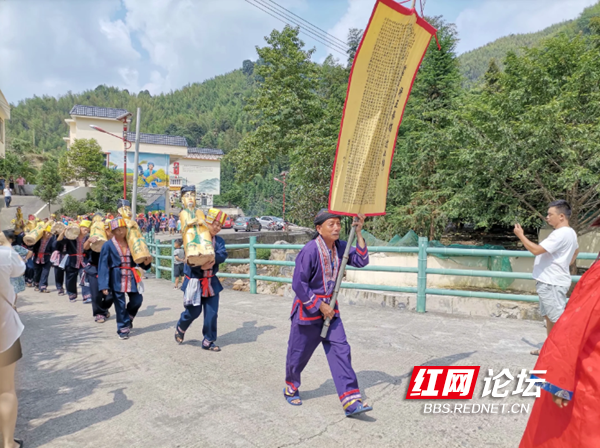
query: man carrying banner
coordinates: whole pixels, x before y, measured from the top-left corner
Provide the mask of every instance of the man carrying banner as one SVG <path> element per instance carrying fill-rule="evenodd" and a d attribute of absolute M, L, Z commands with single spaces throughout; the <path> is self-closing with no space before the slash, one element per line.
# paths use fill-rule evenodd
<path fill-rule="evenodd" d="M 296 265 L 293 277 L 292 288 L 296 295 L 291 314 L 291 325 L 286 364 L 286 386 L 283 392 L 286 399 L 290 404 L 297 406 L 302 404 L 298 390 L 301 383 L 301 374 L 318 345 L 322 343 L 328 360 L 335 385 L 346 416 L 351 417 L 373 409 L 363 403 L 356 375 L 351 365 L 351 352 L 336 303 L 335 309 L 329 305 L 333 292 L 347 242 L 339 240 L 341 225 L 340 216 L 329 213 L 326 209 L 322 209 L 315 217 L 314 222 L 317 232 L 314 239 L 305 245 L 296 258 Z M 365 216 L 360 213 L 356 222 L 357 248 L 350 248 L 348 264 L 360 268 L 368 265 L 369 261 L 368 250 L 361 234 Z M 320 336 L 325 317 L 331 319 L 330 328 L 325 339 Z"/>

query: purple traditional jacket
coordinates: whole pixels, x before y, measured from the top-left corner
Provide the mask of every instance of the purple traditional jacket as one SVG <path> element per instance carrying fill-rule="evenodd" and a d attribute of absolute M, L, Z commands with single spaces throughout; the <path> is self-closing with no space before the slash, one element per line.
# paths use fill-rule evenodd
<path fill-rule="evenodd" d="M 292 317 L 298 311 L 298 322 L 302 325 L 311 325 L 322 324 L 323 317 L 319 309 L 322 302 L 329 303 L 335 286 L 335 282 L 347 243 L 339 240 L 335 242 L 334 250 L 337 260 L 333 256 L 333 252 L 325 248 L 325 253 L 319 249 L 319 245 L 324 248 L 324 243 L 320 236 L 305 245 L 297 256 L 293 278 L 292 288 L 295 293 L 295 297 L 291 313 Z M 369 262 L 368 248 L 351 247 L 347 264 L 359 268 L 367 266 Z M 335 313 L 339 316 L 338 304 L 336 302 Z M 321 255 L 328 256 L 328 260 Z M 321 242 L 316 241 L 321 238 Z"/>

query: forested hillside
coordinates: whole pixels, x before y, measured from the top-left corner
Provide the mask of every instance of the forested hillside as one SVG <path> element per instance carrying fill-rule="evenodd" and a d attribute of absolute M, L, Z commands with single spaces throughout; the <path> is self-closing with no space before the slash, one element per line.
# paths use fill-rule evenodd
<path fill-rule="evenodd" d="M 503 37 L 481 47 L 463 54 L 459 56 L 460 70 L 463 77 L 463 85 L 467 87 L 482 81 L 483 75 L 488 68 L 491 59 L 495 59 L 499 67 L 503 68 L 503 61 L 506 55 L 510 51 L 522 52 L 523 47 L 530 48 L 536 46 L 544 39 L 554 35 L 560 32 L 564 32 L 572 36 L 580 32 L 586 34 L 590 33 L 589 22 L 592 17 L 600 16 L 600 1 L 598 3 L 585 9 L 580 16 L 576 19 L 556 24 L 534 33 L 520 34 L 514 34 Z"/>
<path fill-rule="evenodd" d="M 234 148 L 249 129 L 248 119 L 243 107 L 244 101 L 253 87 L 253 62 L 246 61 L 243 68 L 201 83 L 191 84 L 179 90 L 164 94 L 152 96 L 146 91 L 135 94 L 117 88 L 100 85 L 95 89 L 76 94 L 70 92 L 58 98 L 47 96 L 27 99 L 12 107 L 10 126 L 7 126 L 7 135 L 9 143 L 23 148 L 25 152 L 47 153 L 54 154 L 66 148 L 62 138 L 68 135 L 68 128 L 64 121 L 74 104 L 78 104 L 117 108 L 124 108 L 134 113 L 137 107 L 141 107 L 142 115 L 141 131 L 151 133 L 164 133 L 186 137 L 190 146 L 218 148 L 226 152 Z"/>

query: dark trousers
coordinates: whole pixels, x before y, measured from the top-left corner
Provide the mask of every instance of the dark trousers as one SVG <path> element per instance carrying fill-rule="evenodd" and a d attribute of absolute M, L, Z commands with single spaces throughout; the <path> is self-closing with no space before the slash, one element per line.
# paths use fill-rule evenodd
<path fill-rule="evenodd" d="M 65 270 L 57 266 L 54 267 L 55 283 L 56 287 L 59 292 L 64 291 L 64 286 Z"/>
<path fill-rule="evenodd" d="M 79 269 L 67 265 L 66 270 L 66 288 L 69 298 L 69 299 L 73 300 L 77 298 L 77 284 Z"/>
<path fill-rule="evenodd" d="M 101 315 L 107 318 L 110 307 L 113 305 L 113 297 L 110 291 L 108 296 L 105 296 L 99 289 L 98 284 L 97 267 L 89 265 L 85 269 L 86 276 L 88 282 L 92 300 L 92 308 L 93 316 Z"/>
<path fill-rule="evenodd" d="M 35 273 L 34 272 L 35 266 L 33 257 L 26 261 L 26 268 L 24 276 L 26 283 L 31 284 L 33 281 Z"/>
<path fill-rule="evenodd" d="M 132 323 L 143 302 L 143 297 L 141 294 L 134 292 L 127 293 L 115 291 L 112 291 L 116 314 L 118 333 L 128 333 L 132 327 Z M 127 303 L 125 295 L 128 295 L 129 300 Z"/>
<path fill-rule="evenodd" d="M 25 196 L 25 190 L 24 186 L 18 185 L 17 184 L 16 189 L 17 195 L 20 195 Z"/>
<path fill-rule="evenodd" d="M 219 301 L 219 293 L 214 296 L 202 298 L 201 305 L 197 306 L 190 305 L 185 307 L 185 309 L 182 313 L 178 325 L 179 329 L 184 332 L 188 329 L 192 322 L 198 318 L 204 309 L 204 323 L 202 332 L 205 340 L 209 342 L 214 342 L 217 338 L 217 324 Z"/>
<path fill-rule="evenodd" d="M 48 286 L 48 279 L 50 271 L 51 265 L 50 263 L 45 263 L 43 264 L 35 264 L 34 277 L 34 284 L 42 291 L 46 290 Z"/>
<path fill-rule="evenodd" d="M 5 204 L 7 208 L 11 206 L 10 205 L 12 198 L 11 196 L 5 196 Z"/>

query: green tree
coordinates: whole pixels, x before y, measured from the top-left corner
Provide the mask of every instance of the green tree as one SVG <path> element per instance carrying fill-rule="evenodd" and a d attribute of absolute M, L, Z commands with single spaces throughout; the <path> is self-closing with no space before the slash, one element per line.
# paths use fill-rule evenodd
<path fill-rule="evenodd" d="M 93 190 L 88 194 L 85 202 L 85 206 L 90 212 L 94 212 L 98 211 L 108 213 L 117 213 L 117 201 L 123 198 L 123 178 L 121 173 L 114 170 L 103 168 L 100 173 Z M 141 207 L 146 201 L 138 194 L 137 203 Z M 128 183 L 128 198 L 131 198 L 132 185 Z"/>
<path fill-rule="evenodd" d="M 347 67 L 351 68 L 356 54 L 363 36 L 363 29 L 351 28 L 348 33 L 347 41 L 348 45 L 348 54 Z"/>
<path fill-rule="evenodd" d="M 458 39 L 455 27 L 438 17 L 429 20 L 438 30 L 438 39 L 442 50 L 437 49 L 435 41 L 431 42 L 418 73 L 404 115 L 400 129 L 391 171 L 388 191 L 387 216 L 375 220 L 372 227 L 377 233 L 388 238 L 395 234 L 402 233 L 412 229 L 418 233 L 433 238 L 441 233 L 448 219 L 446 203 L 452 196 L 452 180 L 449 174 L 453 168 L 452 143 L 448 137 L 448 131 L 454 126 L 453 113 L 457 110 L 459 97 L 461 92 L 459 68 L 456 58 L 455 50 Z"/>
<path fill-rule="evenodd" d="M 67 216 L 74 217 L 86 214 L 94 210 L 89 208 L 87 203 L 79 201 L 69 194 L 64 196 L 62 201 L 60 213 Z"/>
<path fill-rule="evenodd" d="M 543 47 L 528 50 L 521 56 L 511 52 L 504 61 L 505 71 L 498 77 L 494 90 L 486 86 L 481 92 L 470 95 L 459 115 L 461 124 L 453 135 L 460 149 L 456 152 L 459 163 L 453 176 L 461 186 L 456 192 L 451 205 L 456 214 L 470 218 L 478 227 L 488 227 L 495 223 L 511 226 L 517 218 L 521 224 L 538 228 L 544 220 L 547 204 L 556 199 L 567 199 L 573 208 L 572 226 L 580 235 L 588 232 L 590 223 L 600 215 L 600 117 L 598 79 L 600 72 L 600 60 L 596 43 L 598 38 L 579 35 L 572 38 L 565 33 L 544 41 Z"/>
<path fill-rule="evenodd" d="M 253 198 L 250 209 L 275 210 L 281 215 L 282 201 L 281 185 L 271 179 L 284 170 L 289 171 L 286 207 L 286 215 L 298 222 L 308 222 L 317 210 L 326 205 L 330 178 L 349 72 L 330 57 L 321 66 L 310 61 L 314 50 L 304 50 L 304 44 L 298 37 L 298 29 L 286 27 L 280 32 L 275 30 L 266 39 L 268 46 L 257 49 L 260 63 L 255 66 L 258 81 L 254 97 L 250 99 L 248 111 L 257 130 L 247 135 L 237 148 L 228 155 L 226 163 L 231 163 L 234 174 L 243 187 L 232 189 L 232 193 Z"/>
<path fill-rule="evenodd" d="M 104 167 L 104 155 L 101 147 L 95 139 L 76 139 L 68 151 L 64 152 L 60 160 L 59 166 L 61 175 L 65 181 L 82 181 L 86 187 L 88 186 L 99 178 L 100 174 Z"/>
<path fill-rule="evenodd" d="M 48 161 L 38 175 L 37 182 L 34 192 L 34 194 L 48 204 L 49 209 L 56 201 L 63 190 L 62 181 L 58 169 L 57 163 L 53 161 Z"/>
<path fill-rule="evenodd" d="M 11 148 L 6 149 L 5 158 L 0 158 L 0 173 L 7 177 L 10 176 L 17 176 L 21 175 L 29 181 L 32 182 L 36 176 L 37 171 L 31 164 L 26 155 L 15 153 Z"/>

